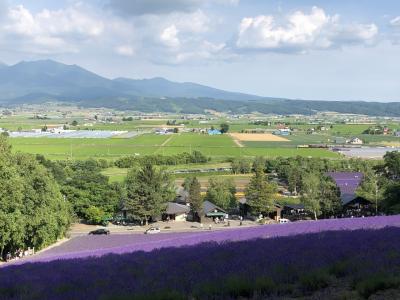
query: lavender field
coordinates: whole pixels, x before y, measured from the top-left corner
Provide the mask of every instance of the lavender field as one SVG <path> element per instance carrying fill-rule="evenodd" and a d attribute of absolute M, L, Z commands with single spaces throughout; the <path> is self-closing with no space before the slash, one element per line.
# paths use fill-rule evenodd
<path fill-rule="evenodd" d="M 259 238 L 268 238 L 319 232 L 333 230 L 353 230 L 366 228 L 371 229 L 383 228 L 387 226 L 395 226 L 400 227 L 400 216 L 389 216 L 385 217 L 378 217 L 346 219 L 321 220 L 317 222 L 313 221 L 308 221 L 285 224 L 277 224 L 273 225 L 233 229 L 221 231 L 204 231 L 184 233 L 167 233 L 155 235 L 134 234 L 102 236 L 85 236 L 77 237 L 60 246 L 56 247 L 44 252 L 29 261 L 49 261 L 57 259 L 63 259 L 80 258 L 90 256 L 99 256 L 111 253 L 118 254 L 128 253 L 138 251 L 151 251 L 162 248 L 188 246 L 211 241 L 221 243 L 229 241 L 238 241 Z M 18 263 L 24 263 L 23 260 Z"/>
<path fill-rule="evenodd" d="M 29 261 L 20 261 L 18 265 L 13 265 L 0 269 L 0 299 L 215 299 L 263 297 L 301 297 L 320 292 L 322 298 L 330 298 L 323 294 L 328 286 L 347 299 L 365 298 L 379 291 L 390 291 L 397 294 L 400 283 L 400 216 L 370 218 L 329 220 L 265 226 L 196 233 L 162 234 L 150 236 L 142 235 L 121 235 L 98 237 L 81 237 L 47 251 Z"/>

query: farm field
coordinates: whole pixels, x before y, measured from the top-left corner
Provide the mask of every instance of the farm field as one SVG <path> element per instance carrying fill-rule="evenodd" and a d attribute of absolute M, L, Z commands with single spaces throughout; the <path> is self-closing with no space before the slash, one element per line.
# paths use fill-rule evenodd
<path fill-rule="evenodd" d="M 4 268 L 0 275 L 1 288 L 0 295 L 2 299 L 30 299 L 34 296 L 39 299 L 73 299 L 83 295 L 87 298 L 96 298 L 100 294 L 104 299 L 119 298 L 140 298 L 144 299 L 233 298 L 298 297 L 311 296 L 315 299 L 324 299 L 334 294 L 340 294 L 346 299 L 364 299 L 379 292 L 382 299 L 395 299 L 399 294 L 400 282 L 399 273 L 400 229 L 400 216 L 340 219 L 281 224 L 222 230 L 150 235 L 139 234 L 77 237 L 28 259 L 19 261 Z M 153 280 L 160 277 L 164 280 Z"/>
<path fill-rule="evenodd" d="M 131 155 L 147 155 L 151 154 L 170 155 L 174 155 L 185 152 L 199 151 L 208 156 L 219 158 L 247 156 L 251 157 L 258 156 L 274 157 L 279 156 L 298 156 L 296 155 L 317 157 L 338 158 L 339 155 L 324 149 L 302 149 L 278 147 L 273 148 L 261 147 L 256 144 L 255 147 L 251 144 L 247 147 L 240 147 L 234 143 L 233 139 L 229 135 L 211 136 L 203 134 L 183 133 L 184 134 L 166 135 L 144 134 L 133 138 L 77 139 L 27 138 L 11 138 L 10 141 L 13 147 L 14 151 L 18 151 L 44 155 L 51 159 L 65 159 L 69 158 L 82 159 L 91 157 L 96 158 L 115 159 L 122 156 Z"/>
<path fill-rule="evenodd" d="M 287 138 L 268 133 L 253 134 L 237 133 L 231 133 L 230 136 L 240 141 L 257 141 L 276 142 L 287 142 L 288 140 Z"/>
<path fill-rule="evenodd" d="M 231 166 L 230 163 L 211 163 L 207 164 L 190 164 L 184 165 L 162 166 L 159 167 L 164 168 L 169 171 L 180 170 L 193 170 L 197 169 L 220 168 L 228 168 Z M 124 180 L 129 170 L 125 168 L 111 167 L 102 171 L 102 174 L 109 177 L 111 182 L 120 182 Z M 248 175 L 224 175 L 218 174 L 219 177 L 223 177 L 228 176 L 238 180 L 244 178 L 248 178 Z M 210 176 L 207 172 L 204 176 L 201 176 L 201 173 L 197 174 L 202 178 L 200 179 L 207 181 Z M 183 184 L 183 179 L 179 179 L 179 173 L 176 176 L 176 180 Z"/>
<path fill-rule="evenodd" d="M 297 133 L 284 137 L 288 140 L 284 142 L 258 141 L 245 141 L 241 143 L 247 147 L 254 148 L 277 148 L 286 147 L 291 148 L 299 146 L 297 145 L 318 144 L 325 144 L 333 142 L 333 137 L 326 134 L 312 134 L 312 135 L 301 133 Z"/>

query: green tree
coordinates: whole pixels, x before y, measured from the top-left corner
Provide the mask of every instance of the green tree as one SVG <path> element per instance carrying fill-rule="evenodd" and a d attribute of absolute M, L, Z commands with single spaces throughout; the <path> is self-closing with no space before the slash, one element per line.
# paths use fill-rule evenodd
<path fill-rule="evenodd" d="M 188 202 L 190 203 L 191 209 L 193 213 L 197 214 L 198 217 L 200 217 L 200 214 L 203 207 L 203 198 L 201 195 L 201 187 L 200 183 L 196 177 L 191 177 L 186 179 L 185 178 L 184 187 L 185 189 L 188 193 Z"/>
<path fill-rule="evenodd" d="M 313 212 L 315 220 L 317 220 L 317 216 L 321 214 L 320 191 L 320 178 L 319 174 L 313 173 L 305 173 L 302 179 L 302 185 L 301 200 L 307 210 Z"/>
<path fill-rule="evenodd" d="M 266 159 L 264 157 L 258 156 L 254 159 L 252 166 L 253 171 L 254 170 L 259 169 L 265 170 L 266 168 Z"/>
<path fill-rule="evenodd" d="M 337 215 L 341 211 L 342 207 L 340 196 L 340 192 L 335 182 L 329 177 L 321 176 L 320 187 L 320 201 L 321 213 L 326 217 Z"/>
<path fill-rule="evenodd" d="M 71 220 L 71 213 L 69 204 L 62 196 L 57 184 L 46 168 L 37 161 L 34 156 L 25 154 L 12 154 L 10 150 L 11 149 L 7 142 L 4 138 L 0 137 L 0 180 L 1 184 L 0 195 L 0 256 L 3 256 L 5 251 L 12 252 L 19 248 L 34 247 L 39 249 L 54 242 L 59 238 L 63 236 L 68 228 Z"/>
<path fill-rule="evenodd" d="M 125 184 L 127 193 L 124 203 L 125 208 L 134 216 L 138 218 L 147 225 L 150 218 L 152 217 L 161 215 L 164 211 L 167 203 L 175 198 L 175 193 L 169 173 L 163 170 L 157 170 L 151 163 L 145 163 L 139 170 L 131 169 L 128 173 Z"/>
<path fill-rule="evenodd" d="M 235 185 L 232 179 L 210 178 L 209 181 L 209 186 L 206 194 L 205 199 L 224 209 L 229 209 L 235 207 L 237 203 L 235 195 L 236 191 Z"/>
<path fill-rule="evenodd" d="M 399 214 L 400 212 L 400 182 L 396 181 L 394 182 L 389 183 L 384 192 L 384 200 L 382 201 L 382 205 L 385 212 L 391 214 Z"/>
<path fill-rule="evenodd" d="M 387 176 L 391 179 L 400 179 L 400 152 L 396 151 L 392 151 L 394 152 L 387 152 L 384 156 L 384 168 L 385 166 Z"/>
<path fill-rule="evenodd" d="M 73 126 L 77 126 L 78 125 L 78 121 L 77 120 L 73 120 L 71 124 Z"/>
<path fill-rule="evenodd" d="M 371 169 L 363 173 L 363 180 L 359 186 L 356 191 L 357 196 L 363 197 L 372 203 L 375 207 L 376 213 L 379 209 L 380 205 L 383 198 L 384 189 L 382 188 L 383 180 L 379 180 L 379 176 Z"/>
<path fill-rule="evenodd" d="M 262 169 L 256 169 L 254 174 L 245 190 L 245 195 L 247 200 L 247 204 L 251 207 L 254 213 L 268 213 L 273 211 L 274 205 L 274 195 L 277 191 L 277 187 L 276 184 L 267 182 L 266 177 Z"/>
<path fill-rule="evenodd" d="M 94 224 L 99 224 L 103 221 L 106 216 L 106 214 L 99 208 L 95 206 L 89 206 L 85 211 L 86 216 L 85 218 L 89 223 Z"/>
<path fill-rule="evenodd" d="M 227 123 L 223 123 L 220 125 L 220 129 L 221 133 L 227 133 L 229 130 L 229 125 Z"/>

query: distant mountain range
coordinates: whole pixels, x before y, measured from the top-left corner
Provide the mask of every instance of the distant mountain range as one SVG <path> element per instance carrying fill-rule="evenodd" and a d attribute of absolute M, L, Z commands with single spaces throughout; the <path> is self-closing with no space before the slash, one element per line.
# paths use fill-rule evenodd
<path fill-rule="evenodd" d="M 344 113 L 354 113 L 372 115 L 400 116 L 400 103 L 358 102 L 322 101 L 294 100 L 287 99 L 262 97 L 254 95 L 226 91 L 190 82 L 180 83 L 170 81 L 163 78 L 157 78 L 136 80 L 126 78 L 108 79 L 75 65 L 68 65 L 50 60 L 40 60 L 42 61 L 22 62 L 9 66 L 0 63 L 0 104 L 9 106 L 27 103 L 40 103 L 50 101 L 57 101 L 66 102 L 88 107 L 104 107 L 151 112 L 158 111 L 192 113 L 202 113 L 207 109 L 236 113 L 248 113 L 255 112 L 283 114 L 312 114 L 318 111 L 334 111 Z"/>
<path fill-rule="evenodd" d="M 76 65 L 67 65 L 50 60 L 42 60 L 44 61 L 23 62 L 10 66 L 0 66 L 0 100 L 10 100 L 17 99 L 21 97 L 25 99 L 31 94 L 33 99 L 38 97 L 38 95 L 64 99 L 68 98 L 72 101 L 84 101 L 87 99 L 95 99 L 99 97 L 130 97 L 134 96 L 143 97 L 181 97 L 192 98 L 205 97 L 228 100 L 249 100 L 262 99 L 258 96 L 229 92 L 193 83 L 180 83 L 172 82 L 162 78 L 158 78 L 137 80 L 125 78 L 119 78 L 112 80 L 105 78 L 84 69 Z"/>

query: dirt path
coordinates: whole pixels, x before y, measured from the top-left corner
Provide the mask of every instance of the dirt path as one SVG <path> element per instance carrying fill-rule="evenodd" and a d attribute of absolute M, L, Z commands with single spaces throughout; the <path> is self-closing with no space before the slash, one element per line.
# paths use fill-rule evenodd
<path fill-rule="evenodd" d="M 166 146 L 167 143 L 171 140 L 173 136 L 171 136 L 160 145 L 161 147 Z"/>
<path fill-rule="evenodd" d="M 238 147 L 243 148 L 244 146 L 239 140 L 233 137 L 233 141 Z"/>

